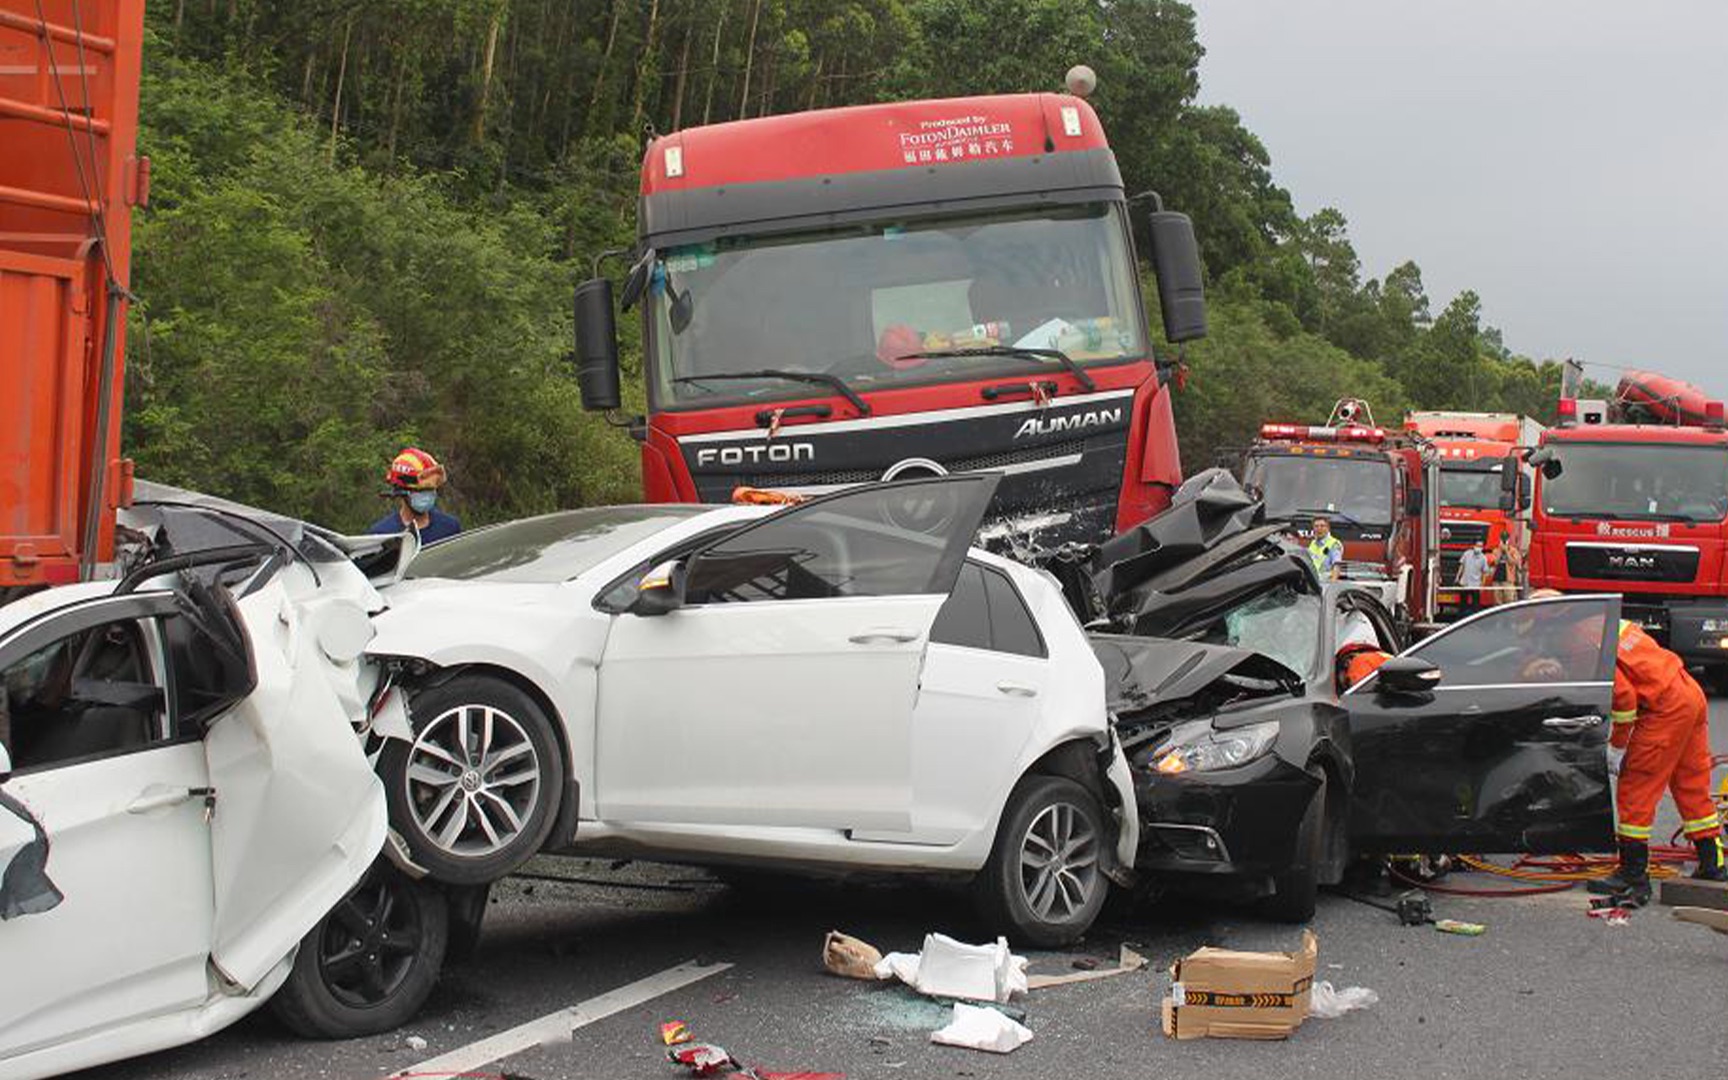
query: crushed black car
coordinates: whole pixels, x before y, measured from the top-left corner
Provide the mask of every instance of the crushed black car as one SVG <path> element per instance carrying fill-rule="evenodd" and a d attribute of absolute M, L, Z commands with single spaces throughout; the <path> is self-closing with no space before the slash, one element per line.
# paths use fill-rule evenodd
<path fill-rule="evenodd" d="M 1263 515 L 1259 502 L 1220 469 L 1190 478 L 1160 516 L 1093 548 L 1067 548 L 1041 556 L 1088 629 L 1105 673 L 1117 729 L 1132 766 L 1143 838 L 1136 869 L 1160 887 L 1260 902 L 1272 916 L 1301 921 L 1313 915 L 1317 886 L 1337 883 L 1357 856 L 1392 853 L 1543 853 L 1603 849 L 1611 843 L 1612 811 L 1605 752 L 1619 596 L 1572 596 L 1492 607 L 1409 646 L 1374 588 L 1323 580 Z M 1391 655 L 1372 675 L 1348 687 L 1339 655 L 1361 647 Z"/>

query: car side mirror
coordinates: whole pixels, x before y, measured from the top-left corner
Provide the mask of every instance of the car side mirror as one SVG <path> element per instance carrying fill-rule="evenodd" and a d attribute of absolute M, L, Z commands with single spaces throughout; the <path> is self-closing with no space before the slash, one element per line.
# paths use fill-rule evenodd
<path fill-rule="evenodd" d="M 1422 514 L 1425 504 L 1425 489 L 1412 487 L 1407 490 L 1405 510 L 1408 517 L 1418 517 Z"/>
<path fill-rule="evenodd" d="M 576 361 L 578 386 L 583 406 L 587 411 L 604 411 L 619 408 L 621 404 L 619 350 L 616 330 L 611 281 L 595 277 L 576 286 L 574 301 Z"/>
<path fill-rule="evenodd" d="M 1178 212 L 1158 210 L 1149 214 L 1148 221 L 1153 261 L 1166 340 L 1174 344 L 1205 337 L 1208 331 L 1203 289 L 1203 272 L 1192 222 L 1187 215 Z"/>
<path fill-rule="evenodd" d="M 1429 693 L 1442 681 L 1442 669 L 1427 660 L 1415 657 L 1395 657 L 1388 660 L 1378 668 L 1379 689 L 1385 692 L 1407 695 L 1421 695 Z"/>
<path fill-rule="evenodd" d="M 645 575 L 639 584 L 636 598 L 627 610 L 631 614 L 641 616 L 659 616 L 669 614 L 684 606 L 687 580 L 687 571 L 683 561 L 674 559 L 657 565 Z"/>

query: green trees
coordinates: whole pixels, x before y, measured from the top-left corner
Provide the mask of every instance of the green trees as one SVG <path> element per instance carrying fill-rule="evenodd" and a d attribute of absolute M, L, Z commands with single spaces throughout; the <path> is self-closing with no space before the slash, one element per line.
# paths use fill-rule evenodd
<path fill-rule="evenodd" d="M 1320 419 L 1338 396 L 1367 396 L 1384 423 L 1411 407 L 1505 408 L 1545 415 L 1555 395 L 1559 368 L 1510 355 L 1468 291 L 1434 313 L 1414 262 L 1367 279 L 1337 209 L 1300 217 L 1262 145 L 1230 108 L 1197 104 L 1200 47 L 1191 8 L 1174 0 L 256 0 L 151 5 L 140 142 L 155 163 L 153 206 L 138 214 L 126 442 L 142 473 L 354 529 L 379 512 L 373 492 L 384 462 L 403 444 L 420 441 L 451 465 L 454 507 L 477 522 L 636 493 L 636 445 L 581 411 L 563 360 L 570 338 L 569 290 L 601 252 L 631 244 L 638 166 L 648 133 L 780 112 L 898 98 L 1057 89 L 1068 66 L 1087 62 L 1100 74 L 1096 99 L 1131 193 L 1152 190 L 1194 219 L 1211 285 L 1214 336 L 1187 352 L 1193 383 L 1176 405 L 1188 467 L 1202 466 L 1272 416 Z M 625 319 L 626 365 L 634 364 L 634 324 Z"/>

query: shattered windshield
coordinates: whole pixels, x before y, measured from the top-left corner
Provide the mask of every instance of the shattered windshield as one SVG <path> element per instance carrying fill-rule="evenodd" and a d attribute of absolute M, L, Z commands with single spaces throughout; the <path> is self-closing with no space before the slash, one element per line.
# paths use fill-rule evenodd
<path fill-rule="evenodd" d="M 1441 473 L 1440 497 L 1442 506 L 1478 509 L 1496 509 L 1500 506 L 1501 484 L 1501 467 L 1497 465 L 1489 469 L 1444 468 Z"/>
<path fill-rule="evenodd" d="M 1289 586 L 1280 587 L 1242 602 L 1227 611 L 1202 640 L 1252 650 L 1275 660 L 1301 675 L 1304 681 L 1312 681 L 1318 670 L 1321 602 L 1317 596 L 1298 592 Z"/>
<path fill-rule="evenodd" d="M 1542 481 L 1542 508 L 1550 515 L 1597 519 L 1606 518 L 1639 520 L 1713 522 L 1728 516 L 1728 448 L 1718 445 L 1585 442 L 1556 441 L 1549 444 L 1563 466 L 1560 476 Z"/>
<path fill-rule="evenodd" d="M 832 373 L 860 392 L 891 385 L 1037 370 L 1022 357 L 916 357 L 919 352 L 1008 346 L 1062 350 L 1080 364 L 1116 362 L 1145 354 L 1137 281 L 1120 207 L 1100 203 L 868 223 L 786 235 L 732 237 L 663 251 L 651 274 L 649 293 L 653 378 L 658 404 L 672 406 L 827 393 L 806 383 L 771 377 L 702 381 L 701 377 L 767 369 Z"/>
<path fill-rule="evenodd" d="M 1320 512 L 1339 515 L 1347 524 L 1390 525 L 1393 519 L 1391 465 L 1383 459 L 1371 458 L 1327 457 L 1277 453 L 1257 455 L 1250 460 L 1243 481 L 1263 494 L 1267 520 L 1282 520 Z"/>

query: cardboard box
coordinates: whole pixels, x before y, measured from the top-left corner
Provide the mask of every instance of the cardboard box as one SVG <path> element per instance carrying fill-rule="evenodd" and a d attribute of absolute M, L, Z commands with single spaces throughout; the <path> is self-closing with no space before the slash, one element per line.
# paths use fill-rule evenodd
<path fill-rule="evenodd" d="M 1162 1002 L 1162 1025 L 1165 1036 L 1180 1039 L 1211 1037 L 1258 1039 L 1285 1039 L 1307 1018 L 1317 957 L 1317 939 L 1311 931 L 1304 931 L 1301 948 L 1287 953 L 1248 952 L 1204 947 L 1177 961 L 1171 968 L 1171 993 Z"/>

